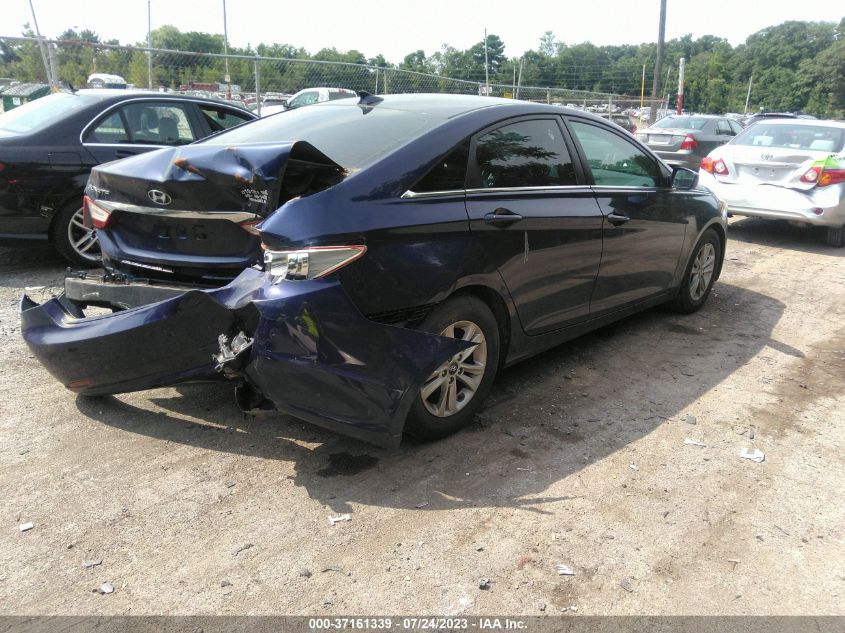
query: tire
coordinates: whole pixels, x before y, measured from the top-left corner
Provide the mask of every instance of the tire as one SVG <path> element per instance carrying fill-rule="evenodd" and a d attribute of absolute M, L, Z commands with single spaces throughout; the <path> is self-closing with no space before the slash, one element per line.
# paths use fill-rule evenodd
<path fill-rule="evenodd" d="M 845 226 L 838 227 L 827 227 L 826 241 L 829 246 L 840 248 L 845 246 Z"/>
<path fill-rule="evenodd" d="M 50 238 L 55 248 L 61 255 L 74 264 L 90 267 L 100 266 L 101 259 L 99 247 L 94 230 L 85 228 L 82 224 L 82 210 L 78 203 L 70 203 L 61 209 L 53 220 L 50 230 Z"/>
<path fill-rule="evenodd" d="M 703 306 L 707 299 L 715 282 L 718 263 L 721 259 L 722 247 L 721 240 L 713 229 L 708 229 L 700 238 L 694 249 L 676 296 L 669 304 L 669 307 L 679 313 L 688 314 L 695 312 Z"/>
<path fill-rule="evenodd" d="M 454 433 L 468 424 L 483 403 L 491 389 L 499 363 L 500 351 L 500 330 L 497 320 L 488 306 L 478 298 L 467 295 L 460 295 L 450 299 L 433 310 L 420 325 L 419 330 L 477 341 L 481 340 L 480 344 L 451 359 L 426 379 L 415 398 L 406 423 L 406 430 L 413 436 L 426 440 L 440 439 Z M 475 380 L 474 376 L 480 376 L 480 380 Z"/>

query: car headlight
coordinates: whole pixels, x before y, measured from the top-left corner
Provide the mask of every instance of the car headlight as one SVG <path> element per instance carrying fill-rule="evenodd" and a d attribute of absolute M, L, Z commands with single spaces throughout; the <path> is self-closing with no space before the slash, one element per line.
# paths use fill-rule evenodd
<path fill-rule="evenodd" d="M 285 251 L 275 251 L 262 244 L 265 251 L 264 256 L 264 270 L 274 278 L 272 282 L 277 283 L 283 280 L 297 280 L 314 279 L 324 277 L 355 261 L 364 255 L 367 249 L 365 245 L 311 247 L 299 250 Z"/>

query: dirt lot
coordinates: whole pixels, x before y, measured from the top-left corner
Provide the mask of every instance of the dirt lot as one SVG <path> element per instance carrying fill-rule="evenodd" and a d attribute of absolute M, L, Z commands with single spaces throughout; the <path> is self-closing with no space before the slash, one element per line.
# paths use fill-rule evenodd
<path fill-rule="evenodd" d="M 371 614 L 375 613 L 484 614 L 623 614 L 845 614 L 845 251 L 824 247 L 821 234 L 758 221 L 733 221 L 724 273 L 705 309 L 686 318 L 656 308 L 509 369 L 498 379 L 493 397 L 472 428 L 437 444 L 406 442 L 395 452 L 370 447 L 281 415 L 242 419 L 227 388 L 199 385 L 92 400 L 78 398 L 57 384 L 31 356 L 20 338 L 16 301 L 26 286 L 41 300 L 62 280 L 63 263 L 45 247 L 0 249 L 0 603 L 3 612 L 18 614 Z M 765 452 L 763 464 L 739 458 L 746 446 Z M 91 591 L 106 580 L 116 588 L 109 596 Z M 573 568 L 575 576 L 558 576 L 559 562 Z M 329 517 L 345 513 L 352 519 L 330 526 Z M 479 589 L 479 578 L 490 578 L 490 589 Z"/>

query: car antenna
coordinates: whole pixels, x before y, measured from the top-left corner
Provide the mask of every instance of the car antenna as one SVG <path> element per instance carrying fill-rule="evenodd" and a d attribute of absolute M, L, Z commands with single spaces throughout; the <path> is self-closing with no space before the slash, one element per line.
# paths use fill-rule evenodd
<path fill-rule="evenodd" d="M 359 100 L 358 105 L 363 106 L 368 106 L 372 107 L 383 101 L 383 98 L 371 94 L 371 93 L 364 91 L 357 91 L 357 95 L 359 96 Z"/>

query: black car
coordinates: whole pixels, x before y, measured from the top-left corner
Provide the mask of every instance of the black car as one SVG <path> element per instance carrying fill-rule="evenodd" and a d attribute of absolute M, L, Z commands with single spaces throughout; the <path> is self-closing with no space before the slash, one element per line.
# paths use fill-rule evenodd
<path fill-rule="evenodd" d="M 82 215 L 82 194 L 92 166 L 168 146 L 180 146 L 256 118 L 254 114 L 221 101 L 174 94 L 120 90 L 79 90 L 50 95 L 0 115 L 0 239 L 7 242 L 25 239 L 50 239 L 61 254 L 75 263 L 88 264 L 98 261 L 99 251 L 95 232 L 84 226 Z"/>
<path fill-rule="evenodd" d="M 590 113 L 513 100 L 448 95 L 365 96 L 302 108 L 262 120 L 190 146 L 159 151 L 93 170 L 85 208 L 101 233 L 105 260 L 114 269 L 103 279 L 75 279 L 77 293 L 40 304 L 22 299 L 22 334 L 33 353 L 65 386 L 84 395 L 118 393 L 213 377 L 236 384 L 238 403 L 246 410 L 275 407 L 312 422 L 379 444 L 396 445 L 406 427 L 421 437 L 439 438 L 467 424 L 491 388 L 498 369 L 647 307 L 667 302 L 683 313 L 701 308 L 722 268 L 727 220 L 715 196 L 695 186 L 696 174 L 681 168 L 671 169 L 625 131 Z M 243 271 L 223 288 L 198 289 L 198 278 L 217 269 L 221 277 Z M 111 302 L 114 314 L 86 318 L 84 306 Z"/>

